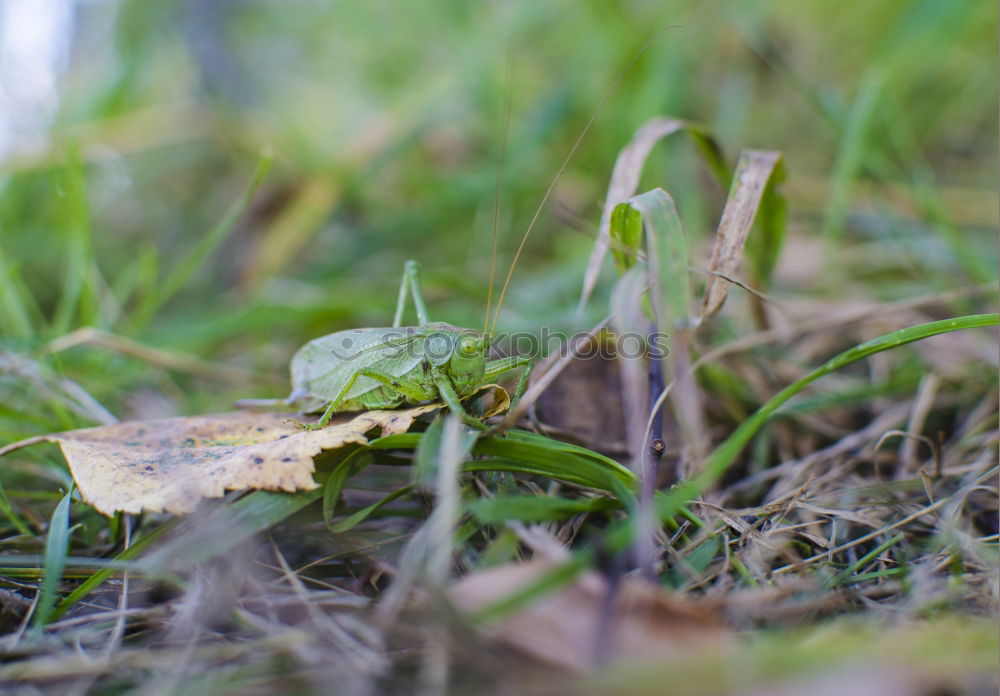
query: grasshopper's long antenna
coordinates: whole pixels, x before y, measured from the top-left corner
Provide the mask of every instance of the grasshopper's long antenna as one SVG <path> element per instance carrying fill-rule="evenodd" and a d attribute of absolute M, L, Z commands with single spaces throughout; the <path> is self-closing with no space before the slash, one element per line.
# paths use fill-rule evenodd
<path fill-rule="evenodd" d="M 501 191 L 511 112 L 513 52 L 512 48 L 508 47 L 505 83 L 503 134 L 502 138 L 495 184 L 495 193 L 492 226 L 492 244 L 486 309 L 485 313 L 483 335 L 488 338 L 492 333 L 490 325 L 490 314 L 495 276 L 498 239 L 498 229 Z"/>
<path fill-rule="evenodd" d="M 596 120 L 624 77 L 635 63 L 662 34 L 669 29 L 678 28 L 679 24 L 663 27 L 653 34 L 633 56 L 625 66 L 618 74 L 596 109 L 576 139 L 574 143 L 545 192 L 523 236 L 512 260 L 498 299 L 494 314 L 490 334 L 495 329 L 501 308 L 515 268 L 525 246 L 526 242 L 555 186 L 577 150 L 592 125 Z"/>

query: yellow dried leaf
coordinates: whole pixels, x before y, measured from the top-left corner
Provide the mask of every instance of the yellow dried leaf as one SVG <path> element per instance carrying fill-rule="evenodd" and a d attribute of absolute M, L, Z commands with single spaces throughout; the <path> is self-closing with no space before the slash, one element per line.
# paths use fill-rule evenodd
<path fill-rule="evenodd" d="M 201 499 L 222 497 L 227 490 L 260 489 L 291 492 L 316 488 L 313 458 L 322 452 L 353 444 L 367 444 L 366 433 L 380 427 L 382 436 L 406 432 L 418 416 L 443 407 L 438 403 L 397 410 L 379 410 L 335 416 L 325 428 L 305 431 L 292 422 L 299 414 L 242 411 L 186 417 L 127 422 L 34 437 L 0 448 L 0 455 L 40 442 L 59 443 L 83 499 L 103 514 L 150 512 L 187 513 L 195 509 Z M 486 417 L 507 410 L 510 398 L 502 387 L 492 384 L 481 387 L 473 397 L 490 393 L 493 401 Z"/>
<path fill-rule="evenodd" d="M 315 489 L 313 456 L 349 444 L 367 444 L 366 433 L 379 426 L 383 435 L 405 432 L 419 415 L 441 407 L 434 404 L 401 410 L 371 411 L 339 418 L 320 430 L 303 430 L 290 420 L 298 414 L 270 414 L 235 412 L 122 423 L 40 436 L 1 448 L 0 454 L 42 441 L 59 443 L 83 499 L 104 514 L 150 512 L 186 513 L 193 511 L 201 499 L 222 497 L 226 490 L 258 489 L 292 491 Z"/>

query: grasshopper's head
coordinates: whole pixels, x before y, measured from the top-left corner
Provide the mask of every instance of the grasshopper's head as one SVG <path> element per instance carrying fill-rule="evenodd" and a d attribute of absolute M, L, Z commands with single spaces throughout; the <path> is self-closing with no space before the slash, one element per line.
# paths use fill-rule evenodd
<path fill-rule="evenodd" d="M 433 366 L 442 367 L 454 377 L 482 375 L 486 367 L 486 355 L 489 351 L 489 341 L 486 337 L 469 330 L 462 330 L 442 323 L 441 329 L 430 334 L 424 344 L 424 356 Z"/>
<path fill-rule="evenodd" d="M 471 331 L 442 332 L 429 339 L 425 348 L 427 359 L 433 364 L 443 368 L 449 373 L 456 387 L 460 388 L 469 384 L 478 385 L 485 370 L 486 360 L 489 345 L 486 337 Z"/>
<path fill-rule="evenodd" d="M 478 380 L 484 373 L 488 348 L 488 341 L 484 336 L 469 332 L 461 334 L 455 342 L 449 364 L 449 369 L 453 377 L 458 381 L 464 377 Z"/>

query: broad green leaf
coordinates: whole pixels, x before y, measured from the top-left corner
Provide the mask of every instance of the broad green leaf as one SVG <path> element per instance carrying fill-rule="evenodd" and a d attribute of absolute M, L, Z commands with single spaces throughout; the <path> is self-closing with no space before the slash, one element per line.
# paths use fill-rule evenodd
<path fill-rule="evenodd" d="M 640 213 L 628 203 L 621 203 L 614 208 L 611 215 L 609 233 L 612 240 L 617 243 L 610 245 L 618 274 L 621 275 L 634 265 L 642 249 L 642 218 Z"/>

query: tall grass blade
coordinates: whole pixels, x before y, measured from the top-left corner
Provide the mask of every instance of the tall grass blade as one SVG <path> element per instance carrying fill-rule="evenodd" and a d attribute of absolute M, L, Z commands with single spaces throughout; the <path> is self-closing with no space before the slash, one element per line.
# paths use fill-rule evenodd
<path fill-rule="evenodd" d="M 58 183 L 58 194 L 62 199 L 60 207 L 62 220 L 61 229 L 61 246 L 65 256 L 62 289 L 51 324 L 51 333 L 58 336 L 68 332 L 74 323 L 88 324 L 93 322 L 96 304 L 92 296 L 89 311 L 83 311 L 84 291 L 93 267 L 92 242 L 89 210 L 83 176 L 83 166 L 78 147 L 70 150 L 66 164 Z"/>
<path fill-rule="evenodd" d="M 847 217 L 853 185 L 865 159 L 868 138 L 884 84 L 883 74 L 877 69 L 871 69 L 863 76 L 846 121 L 831 179 L 831 189 L 826 213 L 822 229 L 822 235 L 830 248 L 834 248 L 840 238 Z"/>
<path fill-rule="evenodd" d="M 222 218 L 195 246 L 190 252 L 163 281 L 154 292 L 148 295 L 134 316 L 133 323 L 138 327 L 144 326 L 160 308 L 176 294 L 196 271 L 201 267 L 208 257 L 228 235 L 247 208 L 270 168 L 272 157 L 270 150 L 265 149 L 259 156 L 254 171 L 240 196 L 233 203 Z"/>
<path fill-rule="evenodd" d="M 606 498 L 592 498 L 570 499 L 558 497 L 538 496 L 500 496 L 492 498 L 484 498 L 472 502 L 469 506 L 474 515 L 484 524 L 501 523 L 511 520 L 531 522 L 561 521 L 578 514 L 622 508 L 622 502 Z"/>
<path fill-rule="evenodd" d="M 359 449 L 345 457 L 335 467 L 328 477 L 323 487 L 322 509 L 324 522 L 333 531 L 331 524 L 346 481 L 371 463 L 372 457 L 363 449 Z"/>
<path fill-rule="evenodd" d="M 8 262 L 4 250 L 0 246 L 0 333 L 8 338 L 31 338 L 34 334 L 34 329 L 29 315 L 28 304 L 30 296 L 18 280 L 15 269 Z"/>

